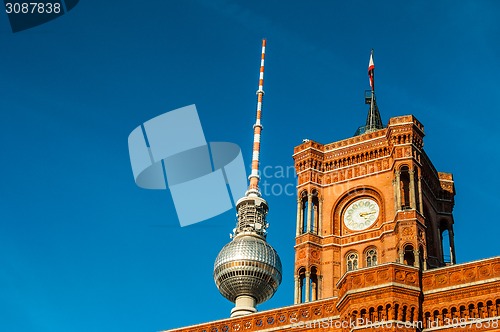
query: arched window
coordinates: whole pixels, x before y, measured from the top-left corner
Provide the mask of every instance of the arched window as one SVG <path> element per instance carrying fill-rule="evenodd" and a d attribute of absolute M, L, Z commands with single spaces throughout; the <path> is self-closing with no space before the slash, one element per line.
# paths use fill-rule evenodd
<path fill-rule="evenodd" d="M 371 267 L 377 265 L 377 252 L 375 248 L 371 249 L 366 252 L 366 267 Z"/>
<path fill-rule="evenodd" d="M 300 227 L 300 233 L 304 235 L 307 231 L 307 225 L 306 221 L 307 221 L 308 201 L 308 195 L 306 191 L 301 192 L 301 198 Z"/>
<path fill-rule="evenodd" d="M 298 274 L 299 276 L 298 295 L 297 293 L 298 299 L 298 303 L 304 303 L 305 301 L 305 296 L 306 276 L 305 272 L 306 272 L 305 268 L 303 267 L 299 270 Z"/>
<path fill-rule="evenodd" d="M 486 311 L 483 302 L 479 302 L 477 305 L 477 310 L 478 318 L 486 318 Z"/>
<path fill-rule="evenodd" d="M 347 255 L 347 271 L 350 271 L 358 269 L 358 254 L 354 252 Z"/>
<path fill-rule="evenodd" d="M 429 312 L 425 312 L 424 317 L 425 317 L 424 322 L 424 327 L 428 328 L 432 326 L 431 318 L 431 313 Z M 430 324 L 431 326 L 429 326 Z"/>
<path fill-rule="evenodd" d="M 468 308 L 469 310 L 469 317 L 472 318 L 477 318 L 477 310 L 475 308 L 474 304 L 469 304 Z"/>
<path fill-rule="evenodd" d="M 452 256 L 452 248 L 450 236 L 449 227 L 446 221 L 442 220 L 439 225 L 440 238 L 441 242 L 441 248 L 443 255 L 443 261 L 445 265 L 448 265 L 452 263 L 451 254 Z"/>
<path fill-rule="evenodd" d="M 319 293 L 318 274 L 318 270 L 314 265 L 311 269 L 310 280 L 311 280 L 310 291 L 311 301 L 315 301 L 319 299 Z"/>
<path fill-rule="evenodd" d="M 378 306 L 377 309 L 377 321 L 383 321 L 385 318 L 384 314 L 384 310 L 383 306 Z"/>
<path fill-rule="evenodd" d="M 311 232 L 315 234 L 318 234 L 319 224 L 320 220 L 319 219 L 319 201 L 318 192 L 315 188 L 312 191 L 312 204 L 311 209 L 312 207 L 311 220 Z"/>
<path fill-rule="evenodd" d="M 415 264 L 415 260 L 414 249 L 412 245 L 406 245 L 404 248 L 404 264 L 411 266 L 414 266 Z"/>
<path fill-rule="evenodd" d="M 494 317 L 494 313 L 493 315 L 494 310 L 493 303 L 492 301 L 488 301 L 486 305 L 487 307 L 487 317 Z"/>
<path fill-rule="evenodd" d="M 427 268 L 424 265 L 425 258 L 425 254 L 424 249 L 422 245 L 420 245 L 419 248 L 419 258 L 418 256 L 419 261 L 419 265 L 421 269 L 424 269 L 424 267 Z"/>
<path fill-rule="evenodd" d="M 409 169 L 406 165 L 401 168 L 400 179 L 400 185 L 401 193 L 400 191 L 401 203 L 401 210 L 410 209 L 410 190 L 409 186 L 410 180 Z"/>
<path fill-rule="evenodd" d="M 459 312 L 460 318 L 466 318 L 466 307 L 462 305 L 461 307 L 460 305 Z"/>
<path fill-rule="evenodd" d="M 454 318 L 459 318 L 459 316 L 458 311 L 456 307 L 452 307 L 450 311 L 452 320 Z"/>
<path fill-rule="evenodd" d="M 375 308 L 374 307 L 370 307 L 368 313 L 368 320 L 371 322 L 375 322 L 376 320 L 375 312 Z"/>
<path fill-rule="evenodd" d="M 316 234 L 318 233 L 319 225 L 320 220 L 319 219 L 320 212 L 319 211 L 319 197 L 318 193 L 315 188 L 309 195 L 306 191 L 302 191 L 299 206 L 299 224 L 298 228 L 299 234 L 304 234 L 310 232 Z"/>

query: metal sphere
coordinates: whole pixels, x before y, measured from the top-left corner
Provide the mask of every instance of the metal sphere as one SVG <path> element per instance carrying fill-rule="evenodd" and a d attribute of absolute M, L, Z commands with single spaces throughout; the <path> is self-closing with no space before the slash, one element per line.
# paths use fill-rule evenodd
<path fill-rule="evenodd" d="M 258 236 L 250 235 L 241 235 L 236 237 L 221 250 L 215 261 L 214 268 L 214 280 L 221 294 L 229 300 L 234 302 L 238 296 L 245 295 L 251 296 L 255 299 L 257 304 L 264 302 L 273 296 L 282 280 L 282 267 L 280 259 L 275 249 L 262 238 Z"/>

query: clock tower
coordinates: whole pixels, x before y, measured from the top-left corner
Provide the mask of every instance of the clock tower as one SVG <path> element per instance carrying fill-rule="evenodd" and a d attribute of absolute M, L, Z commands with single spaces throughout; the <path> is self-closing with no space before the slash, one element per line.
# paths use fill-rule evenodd
<path fill-rule="evenodd" d="M 455 264 L 453 228 L 454 184 L 452 174 L 438 172 L 423 149 L 424 127 L 413 115 L 392 117 L 384 128 L 375 99 L 373 53 L 371 54 L 369 71 L 371 89 L 365 92 L 365 101 L 369 106 L 366 125 L 359 128 L 353 137 L 327 144 L 306 140 L 294 149 L 293 157 L 298 179 L 295 257 L 295 303 L 308 302 L 339 295 L 337 283 L 346 272 L 394 262 L 404 264 L 424 270 Z"/>

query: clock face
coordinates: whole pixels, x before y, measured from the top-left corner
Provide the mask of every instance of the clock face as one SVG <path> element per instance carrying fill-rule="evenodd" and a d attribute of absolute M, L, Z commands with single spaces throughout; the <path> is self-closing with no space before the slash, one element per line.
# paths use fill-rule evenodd
<path fill-rule="evenodd" d="M 373 225 L 377 219 L 379 214 L 379 207 L 376 201 L 368 198 L 364 198 L 356 201 L 350 204 L 347 209 L 344 215 L 344 224 L 348 229 L 357 231 L 366 229 Z"/>

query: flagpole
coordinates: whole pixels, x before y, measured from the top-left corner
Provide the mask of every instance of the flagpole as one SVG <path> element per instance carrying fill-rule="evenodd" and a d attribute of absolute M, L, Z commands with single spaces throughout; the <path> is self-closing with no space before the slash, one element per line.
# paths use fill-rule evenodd
<path fill-rule="evenodd" d="M 370 111 L 371 115 L 373 115 L 374 109 L 375 89 L 374 86 L 374 67 L 371 71 L 372 75 L 371 73 L 371 87 L 372 91 L 371 96 L 371 100 Z M 372 129 L 374 125 L 372 122 L 373 120 L 373 116 L 370 116 L 369 130 L 373 130 Z M 374 51 L 372 47 L 371 52 L 371 60 L 373 59 L 373 55 Z"/>
<path fill-rule="evenodd" d="M 373 58 L 374 52 L 373 48 L 371 51 L 370 58 L 368 66 L 368 73 L 371 90 L 365 90 L 365 104 L 370 104 L 367 117 L 364 128 L 363 133 L 367 133 L 378 130 L 383 128 L 383 126 L 379 111 L 377 106 L 375 93 L 374 74 L 374 69 L 375 67 Z M 369 91 L 372 94 L 368 95 Z"/>

